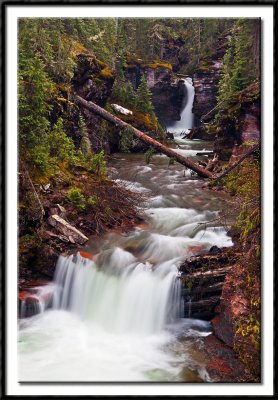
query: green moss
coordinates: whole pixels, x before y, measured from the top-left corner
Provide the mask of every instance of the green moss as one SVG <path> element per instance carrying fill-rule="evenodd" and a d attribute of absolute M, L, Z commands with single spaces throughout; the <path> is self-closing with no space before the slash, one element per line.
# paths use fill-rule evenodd
<path fill-rule="evenodd" d="M 209 72 L 210 70 L 211 69 L 207 66 L 199 66 L 198 70 L 204 72 Z"/>
<path fill-rule="evenodd" d="M 184 287 L 188 289 L 189 291 L 190 292 L 191 292 L 193 285 L 193 281 L 191 279 L 185 278 L 184 280 L 183 278 L 183 283 Z"/>
<path fill-rule="evenodd" d="M 159 68 L 163 68 L 167 69 L 172 70 L 172 65 L 168 63 L 161 61 L 154 61 L 156 62 L 148 63 L 143 64 L 143 67 L 151 68 L 154 69 Z"/>
<path fill-rule="evenodd" d="M 100 66 L 102 69 L 107 68 L 107 65 L 102 61 L 96 58 L 94 60 L 96 64 Z"/>
<path fill-rule="evenodd" d="M 154 60 L 148 61 L 150 60 L 145 60 L 138 58 L 134 55 L 130 54 L 128 54 L 126 58 L 126 68 L 134 68 L 139 65 L 143 67 L 156 69 L 157 68 L 163 68 L 167 69 L 172 70 L 172 66 L 171 64 L 161 60 Z"/>
<path fill-rule="evenodd" d="M 151 115 L 142 113 L 142 112 L 137 111 L 132 115 L 121 115 L 120 118 L 126 122 L 127 122 L 139 129 L 144 129 L 148 131 L 155 131 L 159 128 L 158 127 L 157 119 Z"/>
<path fill-rule="evenodd" d="M 100 77 L 104 79 L 111 79 L 113 78 L 113 74 L 111 70 L 106 66 L 106 67 L 101 70 L 99 74 L 99 78 Z"/>

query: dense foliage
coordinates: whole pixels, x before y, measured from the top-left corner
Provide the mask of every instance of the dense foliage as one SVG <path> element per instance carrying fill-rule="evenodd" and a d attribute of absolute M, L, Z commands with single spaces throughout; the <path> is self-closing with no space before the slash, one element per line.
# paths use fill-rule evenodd
<path fill-rule="evenodd" d="M 153 18 L 143 19 L 126 19 L 110 18 L 104 19 L 68 18 L 29 18 L 19 20 L 19 135 L 20 153 L 24 162 L 37 168 L 43 174 L 52 176 L 60 162 L 66 161 L 72 163 L 89 158 L 92 150 L 86 131 L 86 123 L 80 119 L 80 130 L 82 138 L 79 150 L 75 148 L 64 123 L 63 119 L 53 122 L 50 117 L 53 109 L 53 100 L 58 97 L 60 88 L 70 87 L 80 52 L 94 54 L 96 58 L 108 65 L 102 72 L 111 75 L 111 69 L 116 77 L 111 98 L 123 105 L 149 116 L 157 127 L 157 123 L 151 99 L 151 95 L 143 75 L 138 88 L 134 88 L 130 82 L 126 80 L 124 71 L 128 55 L 133 54 L 146 60 L 163 59 L 167 60 L 169 49 L 177 43 L 179 48 L 178 56 L 184 71 L 194 68 L 202 55 L 209 50 L 210 45 L 217 35 L 232 24 L 234 20 L 200 19 L 157 19 Z"/>
<path fill-rule="evenodd" d="M 255 33 L 259 28 L 258 20 L 252 19 L 239 19 L 235 24 L 233 28 L 229 46 L 223 60 L 223 68 L 219 88 L 218 103 L 220 108 L 227 108 L 237 100 L 240 91 L 244 89 L 254 80 L 259 78 L 259 50 L 260 44 Z"/>

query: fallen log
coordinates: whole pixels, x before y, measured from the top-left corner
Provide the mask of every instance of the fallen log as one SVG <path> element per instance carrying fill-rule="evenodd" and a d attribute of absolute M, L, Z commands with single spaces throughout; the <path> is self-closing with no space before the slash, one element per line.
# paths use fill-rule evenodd
<path fill-rule="evenodd" d="M 199 285 L 195 287 L 192 289 L 182 289 L 181 294 L 182 296 L 186 296 L 190 295 L 193 296 L 200 295 L 201 293 L 202 297 L 208 296 L 206 295 L 209 293 L 216 292 L 220 291 L 221 293 L 224 282 L 225 276 L 224 276 L 222 281 L 206 286 L 201 286 Z"/>
<path fill-rule="evenodd" d="M 190 274 L 184 275 L 183 274 L 181 278 L 182 280 L 184 276 L 185 279 L 195 280 L 196 279 L 202 279 L 202 280 L 214 278 L 214 279 L 222 277 L 225 277 L 226 273 L 232 269 L 232 266 L 226 266 L 228 267 L 217 268 L 219 269 L 210 270 L 202 272 L 203 271 L 194 272 Z"/>
<path fill-rule="evenodd" d="M 99 106 L 92 102 L 89 102 L 76 94 L 76 99 L 78 103 L 89 110 L 90 110 L 102 117 L 104 119 L 114 124 L 123 130 L 128 127 L 133 128 L 134 134 L 137 138 L 153 148 L 169 157 L 174 159 L 181 164 L 197 173 L 201 177 L 209 178 L 213 178 L 213 174 L 189 159 L 179 154 L 172 149 L 167 147 L 159 142 L 153 139 L 141 131 L 135 128 L 129 124 L 123 121 L 119 118 L 113 115 Z"/>

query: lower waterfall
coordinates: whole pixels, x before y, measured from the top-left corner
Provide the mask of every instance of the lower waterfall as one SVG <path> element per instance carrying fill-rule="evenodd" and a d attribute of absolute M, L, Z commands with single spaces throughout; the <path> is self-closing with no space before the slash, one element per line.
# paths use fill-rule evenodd
<path fill-rule="evenodd" d="M 177 268 L 170 262 L 164 263 L 155 268 L 147 263 L 138 263 L 134 255 L 117 247 L 104 256 L 100 267 L 93 261 L 83 258 L 78 254 L 74 257 L 60 257 L 56 269 L 53 299 L 53 308 L 69 310 L 74 312 L 85 320 L 93 322 L 109 332 L 119 333 L 132 332 L 146 334 L 150 334 L 161 331 L 169 322 L 173 322 L 181 316 L 180 282 L 177 278 Z"/>

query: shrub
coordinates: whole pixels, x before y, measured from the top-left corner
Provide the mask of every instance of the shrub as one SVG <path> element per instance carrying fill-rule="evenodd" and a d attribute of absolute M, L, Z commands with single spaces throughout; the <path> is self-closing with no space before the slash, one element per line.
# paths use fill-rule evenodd
<path fill-rule="evenodd" d="M 134 129 L 128 126 L 120 132 L 120 142 L 119 146 L 121 151 L 125 153 L 127 153 L 131 151 L 134 133 Z"/>
<path fill-rule="evenodd" d="M 103 176 L 107 174 L 107 170 L 106 165 L 107 163 L 105 159 L 105 155 L 103 150 L 100 151 L 100 152 L 93 155 L 90 160 L 89 163 L 90 166 L 93 170 L 98 176 Z"/>
<path fill-rule="evenodd" d="M 82 210 L 84 209 L 86 205 L 86 201 L 85 198 L 80 189 L 73 187 L 68 191 L 67 197 L 70 202 L 76 205 L 78 209 Z"/>
<path fill-rule="evenodd" d="M 96 203 L 97 199 L 96 195 L 94 195 L 90 196 L 87 200 L 87 204 L 91 207 Z"/>

